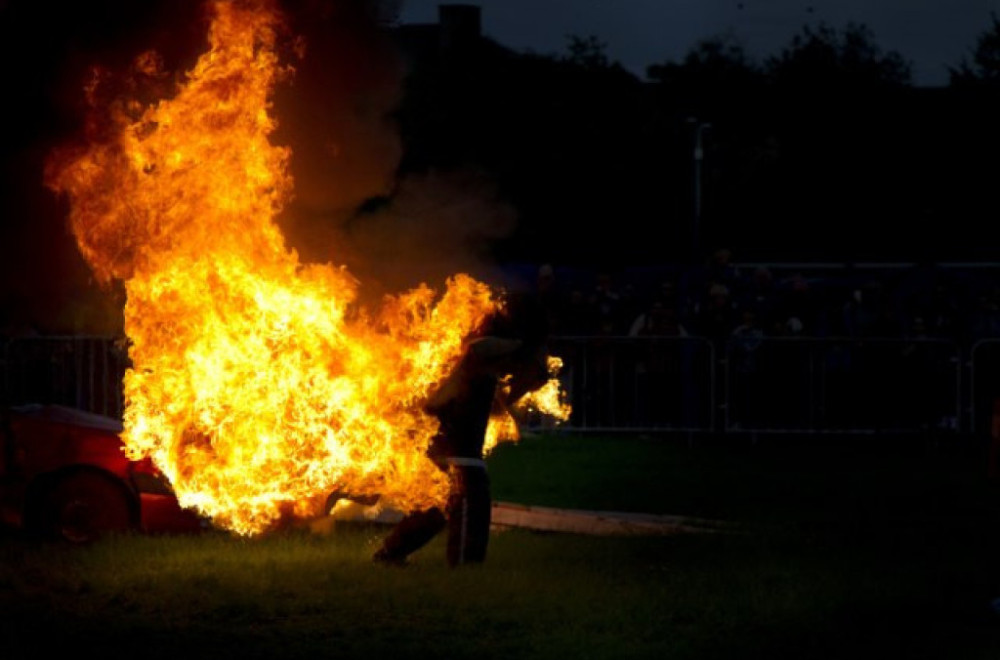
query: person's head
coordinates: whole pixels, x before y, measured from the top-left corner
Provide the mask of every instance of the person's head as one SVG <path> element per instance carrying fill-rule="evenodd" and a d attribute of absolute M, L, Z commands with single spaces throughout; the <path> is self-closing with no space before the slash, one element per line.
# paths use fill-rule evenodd
<path fill-rule="evenodd" d="M 718 268 L 724 268 L 731 264 L 732 252 L 729 248 L 718 248 L 713 252 L 712 259 L 713 265 Z"/>
<path fill-rule="evenodd" d="M 718 283 L 713 283 L 708 290 L 708 297 L 711 306 L 717 308 L 729 306 L 729 289 L 724 284 Z"/>
<path fill-rule="evenodd" d="M 660 301 L 656 301 L 651 306 L 649 313 L 650 321 L 650 325 L 657 333 L 666 334 L 671 334 L 676 332 L 679 327 L 679 323 L 675 307 L 666 305 Z"/>
<path fill-rule="evenodd" d="M 595 289 L 600 292 L 610 292 L 612 289 L 612 278 L 609 272 L 603 271 L 596 274 Z"/>
<path fill-rule="evenodd" d="M 660 286 L 659 297 L 668 307 L 677 298 L 677 290 L 675 282 L 671 280 L 664 280 Z"/>
<path fill-rule="evenodd" d="M 555 275 L 554 270 L 551 264 L 546 263 L 540 266 L 537 275 L 537 285 L 539 290 L 548 291 L 554 286 L 555 280 Z"/>
<path fill-rule="evenodd" d="M 755 286 L 759 289 L 763 289 L 770 288 L 773 283 L 773 276 L 771 270 L 764 266 L 759 266 L 755 269 L 753 277 Z"/>
<path fill-rule="evenodd" d="M 548 324 L 549 318 L 540 304 L 531 296 L 521 292 L 508 292 L 503 296 L 501 309 L 490 317 L 482 330 L 480 334 L 520 340 L 530 345 L 540 345 L 544 343 L 549 332 Z"/>

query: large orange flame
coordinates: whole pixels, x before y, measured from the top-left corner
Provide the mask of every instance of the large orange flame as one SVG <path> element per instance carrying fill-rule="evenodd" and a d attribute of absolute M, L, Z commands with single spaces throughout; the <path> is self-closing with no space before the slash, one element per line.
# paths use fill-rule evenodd
<path fill-rule="evenodd" d="M 195 508 L 219 525 L 245 535 L 265 531 L 287 511 L 304 516 L 322 513 L 329 492 L 381 496 L 384 505 L 406 510 L 441 504 L 447 495 L 447 478 L 424 454 L 439 424 L 421 408 L 436 385 L 445 378 L 461 356 L 465 339 L 500 305 L 490 288 L 466 275 L 453 276 L 442 293 L 425 286 L 388 298 L 380 310 L 365 313 L 356 305 L 357 282 L 341 267 L 303 264 L 287 246 L 274 218 L 293 189 L 288 169 L 290 150 L 268 142 L 276 123 L 269 114 L 271 91 L 287 70 L 280 65 L 275 48 L 281 17 L 271 1 L 214 1 L 208 49 L 172 96 L 143 107 L 133 100 L 112 105 L 112 136 L 93 140 L 83 149 L 54 156 L 47 175 L 47 185 L 70 198 L 70 223 L 82 253 L 102 281 L 122 280 L 128 297 L 124 312 L 132 365 L 125 377 L 124 443 L 130 458 L 151 457 L 171 482 L 182 505 Z M 135 69 L 148 77 L 160 76 L 157 57 L 149 52 L 137 60 Z"/>

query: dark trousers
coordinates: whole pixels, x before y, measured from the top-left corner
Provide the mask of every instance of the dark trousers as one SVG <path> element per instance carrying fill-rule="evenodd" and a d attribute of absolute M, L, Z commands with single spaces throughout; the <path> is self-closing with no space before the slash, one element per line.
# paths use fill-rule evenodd
<path fill-rule="evenodd" d="M 447 527 L 447 561 L 450 566 L 484 562 L 489 538 L 492 505 L 489 478 L 485 468 L 477 466 L 453 466 L 449 468 L 451 490 L 445 511 L 438 508 L 413 512 L 404 517 L 393 529 L 383 542 L 377 557 L 394 561 L 402 561 L 409 555 L 425 545 Z"/>
<path fill-rule="evenodd" d="M 448 537 L 447 542 L 447 562 L 452 566 L 467 563 L 479 563 L 485 560 L 490 528 L 492 507 L 489 478 L 485 467 L 466 467 L 452 466 L 450 472 L 452 483 L 452 491 L 449 497 L 447 516 Z"/>

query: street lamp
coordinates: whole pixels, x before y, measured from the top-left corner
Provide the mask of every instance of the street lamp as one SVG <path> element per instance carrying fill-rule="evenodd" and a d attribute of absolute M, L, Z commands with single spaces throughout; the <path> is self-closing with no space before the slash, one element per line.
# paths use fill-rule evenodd
<path fill-rule="evenodd" d="M 694 259 L 698 259 L 700 247 L 700 231 L 702 207 L 702 186 L 701 182 L 702 170 L 702 162 L 704 158 L 703 139 L 703 132 L 712 127 L 710 123 L 703 122 L 691 116 L 686 122 L 694 125 L 694 147 L 693 151 L 694 169 L 693 221 L 692 232 L 692 247 Z"/>

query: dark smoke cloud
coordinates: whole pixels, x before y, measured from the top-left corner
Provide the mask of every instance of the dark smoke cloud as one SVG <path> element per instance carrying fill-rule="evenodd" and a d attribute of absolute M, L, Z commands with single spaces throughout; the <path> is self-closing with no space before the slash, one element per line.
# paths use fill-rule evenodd
<path fill-rule="evenodd" d="M 492 281 L 499 277 L 490 264 L 490 245 L 511 232 L 516 219 L 512 208 L 501 200 L 489 176 L 473 168 L 398 178 L 397 172 L 403 148 L 394 116 L 401 98 L 406 66 L 381 20 L 393 3 L 312 0 L 289 6 L 293 32 L 306 38 L 305 58 L 297 63 L 293 80 L 277 92 L 276 112 L 280 125 L 275 141 L 292 147 L 292 172 L 295 182 L 295 198 L 281 219 L 290 242 L 306 260 L 346 265 L 362 283 L 362 293 L 370 299 L 424 282 L 438 287 L 447 276 L 462 270 Z"/>
<path fill-rule="evenodd" d="M 403 65 L 379 21 L 375 3 L 356 0 L 312 0 L 284 3 L 291 33 L 304 42 L 304 58 L 293 60 L 294 76 L 276 89 L 274 112 L 280 125 L 271 140 L 293 148 L 292 172 L 295 182 L 295 196 L 288 216 L 300 218 L 326 217 L 341 222 L 368 198 L 388 193 L 402 151 L 392 115 L 400 100 Z"/>
<path fill-rule="evenodd" d="M 396 173 L 403 150 L 393 115 L 400 102 L 406 67 L 379 18 L 395 3 L 370 0 L 289 0 L 279 3 L 288 20 L 288 42 L 282 55 L 297 71 L 276 89 L 274 111 L 280 124 L 272 140 L 291 147 L 295 196 L 279 220 L 303 260 L 347 265 L 361 281 L 367 295 L 406 288 L 425 281 L 436 287 L 446 276 L 460 270 L 490 278 L 489 245 L 512 229 L 515 214 L 498 197 L 489 177 L 474 171 L 441 172 L 398 181 Z M 113 71 L 125 71 L 137 55 L 152 48 L 162 56 L 165 69 L 180 79 L 205 48 L 209 14 L 204 0 L 90 0 L 73 4 L 54 0 L 8 0 L 0 6 L 0 72 L 10 93 L 5 98 L 6 123 L 16 129 L 0 133 L 0 251 L 0 331 L 32 324 L 42 332 L 110 332 L 120 327 L 121 291 L 100 288 L 78 253 L 66 225 L 67 208 L 43 184 L 43 162 L 52 148 L 82 136 L 86 111 L 82 87 L 94 65 Z M 305 39 L 304 59 L 292 57 L 295 34 Z M 372 198 L 383 200 L 373 212 Z"/>
<path fill-rule="evenodd" d="M 493 179 L 485 173 L 473 169 L 410 176 L 401 180 L 393 194 L 375 210 L 357 214 L 326 237 L 333 261 L 343 263 L 362 282 L 365 301 L 372 302 L 383 294 L 403 290 L 423 281 L 437 288 L 450 276 L 458 272 L 465 272 L 491 284 L 502 284 L 501 274 L 493 264 L 491 249 L 496 240 L 509 234 L 517 218 L 514 210 L 499 197 Z"/>

